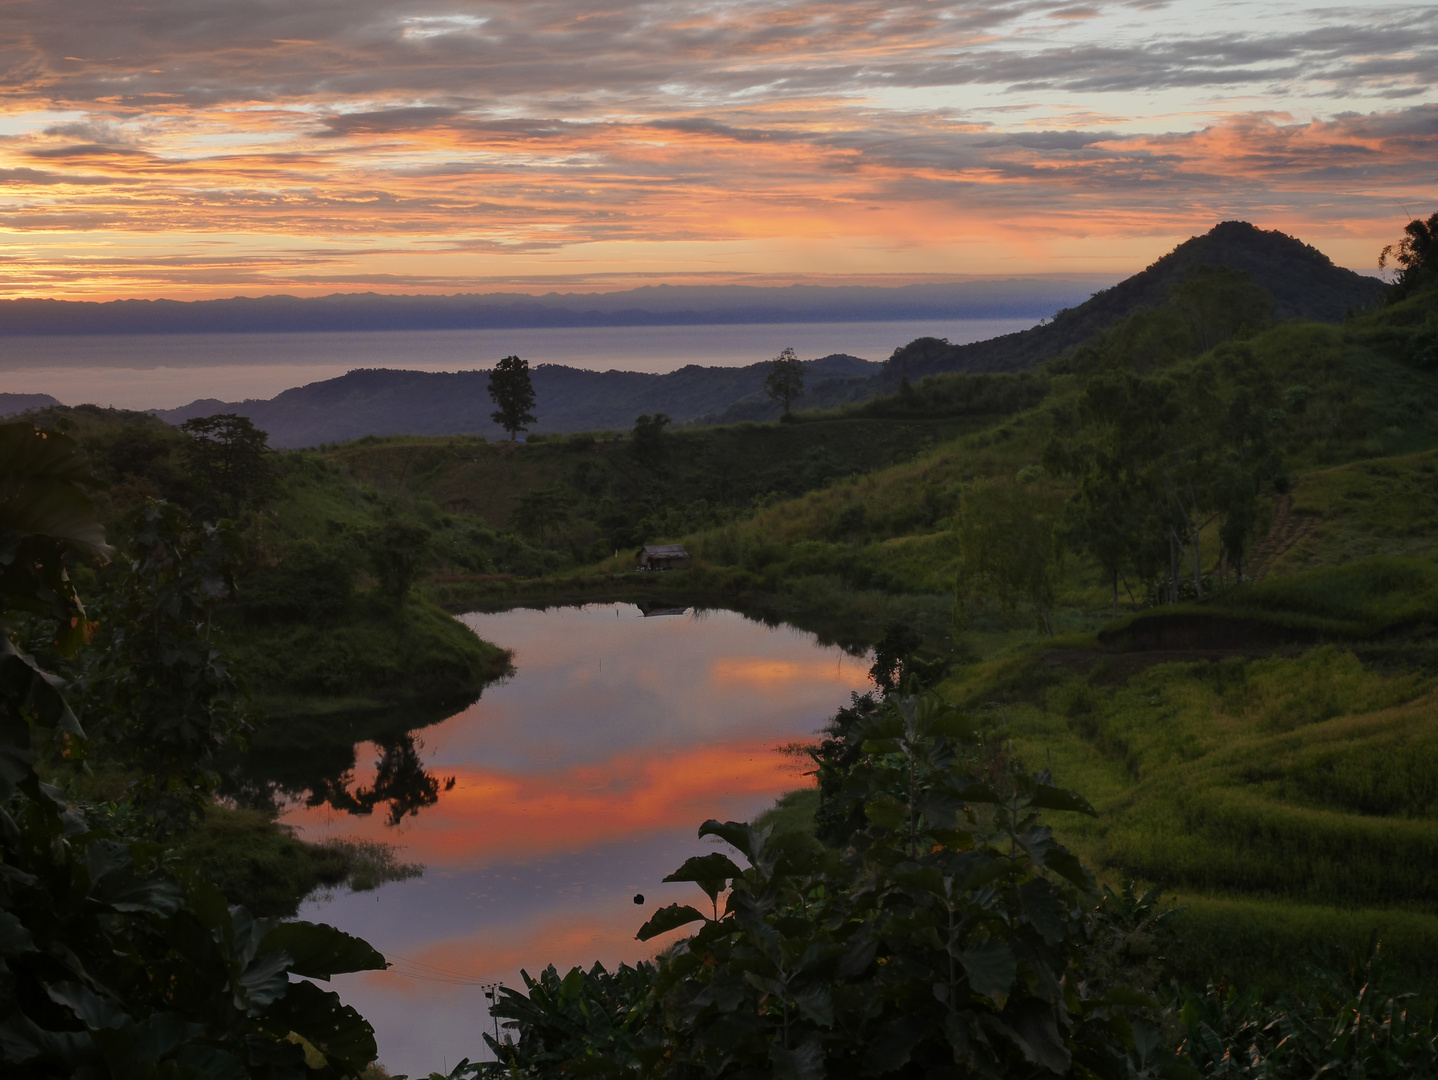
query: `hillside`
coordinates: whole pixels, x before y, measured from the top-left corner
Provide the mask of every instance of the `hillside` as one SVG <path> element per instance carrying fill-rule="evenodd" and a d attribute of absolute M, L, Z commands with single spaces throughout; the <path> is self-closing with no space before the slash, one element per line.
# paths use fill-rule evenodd
<path fill-rule="evenodd" d="M 504 434 L 490 419 L 494 407 L 488 395 L 488 373 L 480 370 L 445 374 L 371 368 L 286 391 L 272 399 L 229 402 L 207 399 L 155 414 L 174 424 L 195 416 L 227 412 L 245 415 L 269 434 L 272 445 L 287 448 L 342 442 L 367 436 L 477 434 L 494 439 Z M 558 365 L 538 365 L 530 373 L 536 396 L 537 431 L 556 433 L 630 429 L 638 415 L 664 413 L 680 423 L 727 408 L 736 401 L 757 399 L 770 406 L 763 393 L 767 362 L 739 368 L 688 366 L 664 375 L 617 371 L 595 372 Z M 805 373 L 815 395 L 828 400 L 835 390 L 863 380 L 882 369 L 880 365 L 841 353 L 806 362 Z"/>
<path fill-rule="evenodd" d="M 1380 281 L 1334 266 L 1322 253 L 1294 238 L 1239 222 L 1226 222 L 1186 242 L 1143 271 L 1059 313 L 1049 322 L 1025 331 L 967 345 L 922 337 L 895 351 L 883 366 L 840 353 L 809 362 L 802 409 L 830 409 L 891 394 L 906 379 L 950 371 L 1023 371 L 1070 352 L 1089 339 L 1147 311 L 1173 305 L 1173 293 L 1212 266 L 1232 270 L 1272 300 L 1257 322 L 1298 318 L 1331 323 L 1371 303 L 1383 287 Z M 367 370 L 289 390 L 272 399 L 231 402 L 207 399 L 157 413 L 173 423 L 196 416 L 232 411 L 251 418 L 280 447 L 314 446 L 374 435 L 500 435 L 492 422 L 484 372 L 437 374 L 392 370 Z M 766 363 L 736 369 L 689 366 L 662 376 L 618 371 L 598 372 L 541 364 L 533 372 L 539 421 L 535 430 L 547 433 L 629 429 L 639 415 L 663 412 L 678 423 L 723 424 L 773 421 L 780 410 L 763 392 Z M 824 294 L 829 317 L 843 314 L 844 296 Z M 651 289 L 643 301 L 661 307 L 674 302 L 672 295 Z M 989 288 L 990 315 L 1013 308 Z M 713 295 L 737 303 L 744 290 L 716 290 Z M 1199 332 L 1189 350 L 1196 354 L 1210 345 Z M 1183 323 L 1185 313 L 1174 309 L 1168 318 Z M 929 287 L 914 287 L 908 295 L 920 298 Z M 849 309 L 862 316 L 858 294 Z M 812 290 L 795 293 L 818 303 Z M 1019 296 L 1027 286 L 1015 282 Z"/>
<path fill-rule="evenodd" d="M 646 541 L 683 540 L 696 557 L 696 570 L 667 575 L 627 575 L 628 554 L 529 585 L 516 581 L 435 584 L 444 594 L 470 602 L 651 593 L 781 615 L 824 632 L 837 621 L 876 639 L 885 619 L 905 623 L 926 639 L 919 652 L 952 666 L 942 689 L 1035 768 L 1051 766 L 1058 782 L 1086 793 L 1100 812 L 1093 822 L 1054 824 L 1111 885 L 1129 875 L 1164 883 L 1186 910 L 1170 968 L 1186 982 L 1220 979 L 1272 993 L 1301 981 L 1324 950 L 1360 957 L 1376 931 L 1403 985 L 1415 986 L 1438 959 L 1438 914 L 1428 853 L 1438 849 L 1431 775 L 1438 774 L 1432 630 L 1438 623 L 1438 473 L 1438 373 L 1426 359 L 1438 318 L 1438 296 L 1429 292 L 1345 323 L 1286 322 L 1153 371 L 1118 338 L 1090 342 L 1092 370 L 1049 370 L 1030 376 L 930 376 L 900 394 L 784 425 L 674 433 L 675 476 L 694 476 L 676 463 L 693 455 L 722 460 L 746 433 L 757 456 L 805 462 L 855 443 L 879 415 L 899 433 L 948 408 L 950 426 L 887 467 L 805 474 L 803 494 L 732 513 L 704 528 L 655 513 L 642 524 Z M 1067 497 L 1074 488 L 1041 468 L 1049 442 L 1066 428 L 1089 380 L 1134 368 L 1155 385 L 1199 388 L 1207 378 L 1275 395 L 1267 413 L 1282 465 L 1261 495 L 1253 568 L 1263 584 L 1222 588 L 1217 522 L 1207 526 L 1200 546 L 1210 599 L 1163 605 L 1161 591 L 1134 579 L 1111 629 L 1107 585 L 1088 555 L 1070 555 L 1059 568 L 1055 600 L 1056 639 L 1035 633 L 1032 607 L 988 601 L 965 611 L 956 647 L 946 618 L 962 553 L 957 524 L 972 490 L 1026 476 L 1035 498 Z M 492 457 L 464 482 L 470 490 L 502 487 L 539 462 L 524 457 L 541 446 Z M 592 471 L 583 487 L 551 465 L 543 481 L 571 491 L 577 526 L 586 493 L 607 483 Z M 440 491 L 442 470 L 423 472 L 423 490 Z M 978 401 L 986 410 L 959 417 L 961 403 Z M 369 453 L 399 454 L 379 443 Z"/>
<path fill-rule="evenodd" d="M 58 401 L 50 395 L 38 394 L 0 393 L 0 417 L 12 416 L 32 410 L 58 405 Z"/>
<path fill-rule="evenodd" d="M 1273 317 L 1279 320 L 1300 319 L 1331 323 L 1341 321 L 1349 311 L 1366 307 L 1382 293 L 1383 282 L 1336 266 L 1317 249 L 1278 231 L 1265 231 L 1245 222 L 1229 221 L 1185 242 L 1141 272 L 1056 315 L 1052 321 L 1032 329 L 966 345 L 953 346 L 923 338 L 896 352 L 889 365 L 892 378 L 950 371 L 996 371 L 1026 369 L 1059 356 L 1139 310 L 1161 304 L 1172 288 L 1200 267 L 1222 267 L 1244 273 L 1273 296 Z"/>

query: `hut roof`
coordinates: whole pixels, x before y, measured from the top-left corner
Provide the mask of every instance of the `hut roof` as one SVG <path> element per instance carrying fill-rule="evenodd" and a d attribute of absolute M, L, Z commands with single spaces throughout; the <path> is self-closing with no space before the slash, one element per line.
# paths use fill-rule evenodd
<path fill-rule="evenodd" d="M 645 555 L 663 557 L 687 557 L 688 553 L 682 545 L 645 545 L 642 550 Z"/>

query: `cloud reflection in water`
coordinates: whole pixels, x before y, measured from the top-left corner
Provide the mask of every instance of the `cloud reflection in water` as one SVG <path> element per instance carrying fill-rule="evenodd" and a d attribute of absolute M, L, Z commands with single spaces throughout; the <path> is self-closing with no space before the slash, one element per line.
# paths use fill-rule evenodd
<path fill-rule="evenodd" d="M 483 1005 L 476 983 L 491 978 L 519 986 L 518 970 L 639 960 L 656 949 L 633 940 L 634 931 L 657 905 L 694 899 L 692 886 L 659 884 L 686 856 L 709 849 L 695 834 L 705 818 L 749 818 L 785 791 L 807 783 L 796 763 L 774 751 L 782 744 L 809 737 L 866 679 L 868 663 L 790 627 L 767 627 L 727 611 L 644 619 L 631 604 L 591 607 L 464 616 L 482 637 L 515 651 L 515 676 L 454 717 L 423 730 L 423 768 L 456 781 L 435 803 L 391 829 L 380 815 L 353 817 L 326 807 L 293 809 L 285 818 L 306 836 L 357 835 L 400 844 L 402 860 L 426 863 L 425 878 L 307 905 L 301 916 L 330 922 L 366 937 L 396 960 L 391 972 L 340 978 L 337 989 L 376 1025 L 383 1061 L 391 1070 L 423 1074 L 479 1052 Z M 643 908 L 630 901 L 636 891 L 647 896 Z M 360 762 L 376 756 L 361 748 Z"/>

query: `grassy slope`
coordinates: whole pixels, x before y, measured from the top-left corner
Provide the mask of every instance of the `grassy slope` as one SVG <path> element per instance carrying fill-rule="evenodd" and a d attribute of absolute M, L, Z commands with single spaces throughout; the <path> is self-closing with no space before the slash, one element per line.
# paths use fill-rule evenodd
<path fill-rule="evenodd" d="M 361 589 L 343 613 L 326 619 L 258 624 L 236 620 L 227 632 L 237 666 L 254 690 L 258 706 L 274 716 L 390 705 L 406 699 L 465 699 L 507 670 L 508 656 L 501 648 L 483 641 L 426 597 L 414 596 L 400 612 L 371 590 Z M 358 483 L 313 454 L 289 454 L 280 459 L 281 480 L 275 497 L 249 530 L 252 550 L 281 551 L 288 542 L 346 532 L 361 532 L 378 524 L 388 507 L 371 487 Z M 400 511 L 434 530 L 434 546 L 439 552 L 472 551 L 476 545 L 473 525 L 412 501 Z"/>
<path fill-rule="evenodd" d="M 1438 615 L 1438 381 L 1406 356 L 1383 325 L 1430 327 L 1433 317 L 1413 301 L 1343 327 L 1280 325 L 1250 343 L 1279 386 L 1304 385 L 1312 390 L 1305 411 L 1290 416 L 1285 459 L 1295 479 L 1291 502 L 1275 496 L 1276 538 L 1265 583 L 1188 609 L 1264 622 L 1302 645 L 1231 640 L 1231 648 L 1130 655 L 1104 648 L 1091 633 L 1049 642 L 1021 632 L 969 635 L 981 661 L 959 669 L 946 688 L 958 701 L 987 712 L 994 737 L 1004 737 L 1035 768 L 1051 763 L 1060 782 L 1088 794 L 1101 813 L 1096 821 L 1055 820 L 1056 828 L 1110 881 L 1131 875 L 1168 884 L 1188 910 L 1174 967 L 1186 979 L 1224 978 L 1276 990 L 1303 976 L 1317 949 L 1361 954 L 1375 931 L 1413 984 L 1427 980 L 1438 961 L 1438 687 L 1428 634 Z M 1038 460 L 1046 428 L 1041 409 L 925 453 L 911 463 L 838 484 L 689 540 L 708 559 L 763 568 L 775 582 L 793 581 L 807 565 L 850 580 L 871 564 L 884 568 L 883 587 L 917 594 L 949 579 L 954 565 L 942 514 L 967 478 L 1013 473 Z M 1069 564 L 1062 596 L 1069 628 L 1090 629 L 1103 620 L 1102 595 L 1082 564 Z M 844 512 L 863 505 L 865 527 L 843 535 Z M 1072 388 L 1056 378 L 1048 405 L 1061 404 Z"/>

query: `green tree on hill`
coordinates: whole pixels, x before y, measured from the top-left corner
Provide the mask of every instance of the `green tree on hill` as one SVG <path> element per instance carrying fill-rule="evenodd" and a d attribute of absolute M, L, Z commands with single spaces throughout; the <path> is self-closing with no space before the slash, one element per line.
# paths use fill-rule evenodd
<path fill-rule="evenodd" d="M 192 689 L 157 671 L 145 656 L 156 642 L 141 643 L 131 681 L 142 691 L 117 695 L 108 705 L 125 712 L 96 717 L 106 729 L 93 744 L 64 697 L 65 682 L 41 670 L 10 638 L 26 615 L 59 628 L 50 646 L 57 658 L 74 656 L 94 628 L 69 579 L 65 561 L 92 562 L 112 556 L 86 489 L 96 485 L 78 445 L 63 435 L 24 423 L 0 426 L 0 739 L 0 971 L 0 1042 L 7 1080 L 37 1080 L 60 1076 L 117 1077 L 358 1077 L 377 1056 L 373 1030 L 354 1010 L 307 979 L 327 980 L 337 973 L 384 969 L 385 959 L 365 942 L 327 926 L 256 918 L 190 869 L 174 873 L 174 851 L 136 839 L 134 818 L 110 805 L 79 802 L 51 780 L 82 762 L 92 750 L 150 736 L 155 717 L 142 712 L 156 705 L 173 716 L 167 692 L 189 698 Z M 193 591 L 174 543 L 137 535 L 135 559 L 150 561 L 134 594 L 156 602 L 150 621 L 163 634 L 192 609 Z M 199 726 L 169 732 L 196 745 L 212 733 Z M 111 638 L 106 658 L 122 664 L 130 643 Z M 304 1042 L 322 1057 L 318 1068 L 308 1068 Z M 159 504 L 149 523 L 163 529 L 166 509 Z"/>
<path fill-rule="evenodd" d="M 769 398 L 782 405 L 784 417 L 790 417 L 792 403 L 803 394 L 803 367 L 793 347 L 784 349 L 772 362 L 765 383 L 765 390 Z"/>
<path fill-rule="evenodd" d="M 531 413 L 536 401 L 527 362 L 514 354 L 502 359 L 491 372 L 488 381 L 488 393 L 497 408 L 492 414 L 492 420 L 506 431 L 512 441 L 520 431 L 528 431 L 527 425 L 534 423 L 537 418 Z"/>
<path fill-rule="evenodd" d="M 632 434 L 634 455 L 646 465 L 652 465 L 658 462 L 663 453 L 664 437 L 663 429 L 671 423 L 671 418 L 662 412 L 652 415 L 644 414 L 636 419 Z"/>
<path fill-rule="evenodd" d="M 179 426 L 188 437 L 183 449 L 183 458 L 191 480 L 196 485 L 199 507 L 207 511 L 212 508 L 225 517 L 235 517 L 246 508 L 262 500 L 274 486 L 274 473 L 270 466 L 266 432 L 256 428 L 247 417 L 230 413 L 189 419 Z"/>
<path fill-rule="evenodd" d="M 961 549 L 955 613 L 956 623 L 963 619 L 963 612 L 978 596 L 991 595 L 1011 609 L 1021 600 L 1032 604 L 1040 630 L 1053 636 L 1052 611 L 1061 549 L 1056 541 L 1057 501 L 1054 494 L 1037 484 L 991 483 L 972 488 L 962 498 L 957 530 Z"/>
<path fill-rule="evenodd" d="M 1168 304 L 1177 310 L 1191 335 L 1195 353 L 1203 353 L 1231 338 L 1259 330 L 1271 320 L 1274 301 L 1271 293 L 1252 281 L 1246 272 L 1218 266 L 1202 266 L 1196 268 L 1169 291 Z"/>
<path fill-rule="evenodd" d="M 1426 219 L 1414 219 L 1404 228 L 1405 236 L 1399 243 L 1385 246 L 1380 254 L 1378 264 L 1381 269 L 1386 268 L 1390 259 L 1399 267 L 1394 285 L 1393 298 L 1398 299 L 1408 295 L 1426 281 L 1430 281 L 1438 277 L 1438 211 Z"/>

